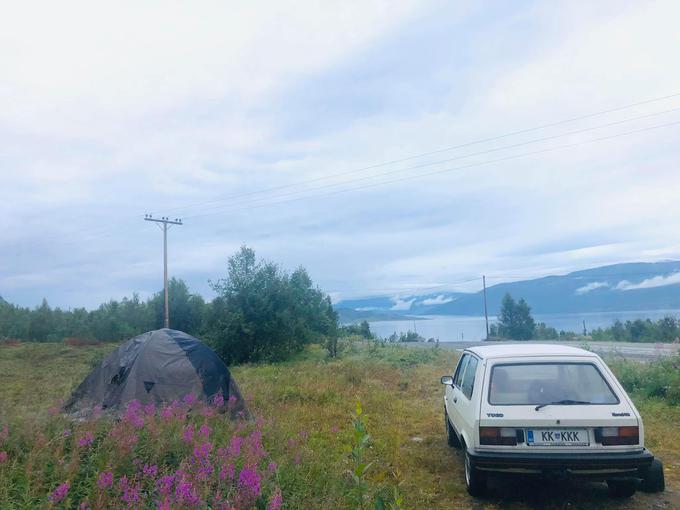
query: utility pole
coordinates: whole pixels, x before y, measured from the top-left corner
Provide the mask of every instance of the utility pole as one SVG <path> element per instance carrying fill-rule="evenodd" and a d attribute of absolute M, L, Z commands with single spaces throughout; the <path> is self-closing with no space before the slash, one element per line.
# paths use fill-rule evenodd
<path fill-rule="evenodd" d="M 489 327 L 488 314 L 487 299 L 486 288 L 485 275 L 483 275 L 483 286 L 484 308 L 485 317 L 486 331 L 486 340 L 490 339 L 489 338 Z"/>
<path fill-rule="evenodd" d="M 181 225 L 183 224 L 181 219 L 176 218 L 172 220 L 167 217 L 155 218 L 150 214 L 146 214 L 144 219 L 147 221 L 155 222 L 159 228 L 163 231 L 164 257 L 164 328 L 169 328 L 169 308 L 168 285 L 167 251 L 167 231 L 173 225 Z"/>

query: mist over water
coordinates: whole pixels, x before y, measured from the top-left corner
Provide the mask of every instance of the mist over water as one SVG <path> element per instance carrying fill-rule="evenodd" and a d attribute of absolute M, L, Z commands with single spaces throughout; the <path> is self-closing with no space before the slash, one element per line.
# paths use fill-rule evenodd
<path fill-rule="evenodd" d="M 370 322 L 371 331 L 382 337 L 387 337 L 393 333 L 416 331 L 425 338 L 437 338 L 442 342 L 473 341 L 483 340 L 486 335 L 484 316 L 422 316 L 420 320 L 378 321 Z M 537 323 L 543 322 L 547 325 L 560 330 L 583 333 L 583 320 L 588 333 L 593 329 L 610 327 L 617 319 L 623 322 L 628 320 L 645 319 L 657 320 L 667 316 L 680 317 L 680 309 L 664 310 L 631 311 L 617 312 L 599 312 L 564 314 L 538 314 L 533 316 Z M 489 316 L 490 325 L 496 321 L 496 316 Z"/>

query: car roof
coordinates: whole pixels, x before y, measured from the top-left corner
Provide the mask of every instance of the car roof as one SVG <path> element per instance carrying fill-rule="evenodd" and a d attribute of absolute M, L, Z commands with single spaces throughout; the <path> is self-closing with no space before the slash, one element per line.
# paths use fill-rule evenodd
<path fill-rule="evenodd" d="M 507 358 L 520 357 L 543 356 L 561 356 L 598 357 L 595 353 L 579 348 L 567 345 L 521 342 L 523 343 L 507 343 L 469 347 L 465 350 L 473 353 L 482 358 Z"/>

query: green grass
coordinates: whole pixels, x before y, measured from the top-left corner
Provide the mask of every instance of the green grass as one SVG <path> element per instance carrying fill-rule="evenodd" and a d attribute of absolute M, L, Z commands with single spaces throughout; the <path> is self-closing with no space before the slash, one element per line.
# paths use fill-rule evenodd
<path fill-rule="evenodd" d="M 648 446 L 665 461 L 668 492 L 662 495 L 639 494 L 624 502 L 610 499 L 603 484 L 537 484 L 528 482 L 520 487 L 505 483 L 494 485 L 489 496 L 481 501 L 469 497 L 465 491 L 460 455 L 446 446 L 443 428 L 441 375 L 451 374 L 457 359 L 456 352 L 426 348 L 380 347 L 355 344 L 348 347 L 340 360 L 328 360 L 322 348 L 313 347 L 290 362 L 239 366 L 231 369 L 254 413 L 266 419 L 264 443 L 272 459 L 282 466 L 276 477 L 284 497 L 284 508 L 373 508 L 376 495 L 383 495 L 388 502 L 393 501 L 395 488 L 403 498 L 402 508 L 549 509 L 576 508 L 679 508 L 680 463 L 680 407 L 668 405 L 665 401 L 636 394 L 636 402 L 644 417 Z M 11 448 L 32 451 L 44 447 L 45 438 L 34 437 L 36 432 L 47 434 L 57 418 L 48 413 L 88 372 L 92 363 L 114 347 L 68 347 L 58 344 L 25 344 L 0 348 L 0 427 L 9 422 Z M 371 441 L 363 456 L 372 464 L 366 473 L 367 490 L 360 493 L 350 474 L 355 468 L 350 451 L 356 444 L 352 422 L 357 400 L 362 402 L 364 418 Z M 14 477 L 29 476 L 29 454 L 11 467 L 0 465 L 0 484 L 10 468 Z M 44 502 L 55 481 L 33 490 Z M 0 491 L 0 508 L 8 507 Z M 92 480 L 83 474 L 83 488 Z"/>

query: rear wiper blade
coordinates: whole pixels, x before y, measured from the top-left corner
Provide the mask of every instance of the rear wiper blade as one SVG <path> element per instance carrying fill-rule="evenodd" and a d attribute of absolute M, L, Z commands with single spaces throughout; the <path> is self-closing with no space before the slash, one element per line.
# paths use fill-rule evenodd
<path fill-rule="evenodd" d="M 555 401 L 553 402 L 540 404 L 535 407 L 536 412 L 537 411 L 546 406 L 551 405 L 589 405 L 593 403 L 586 401 L 564 399 L 566 400 Z"/>

